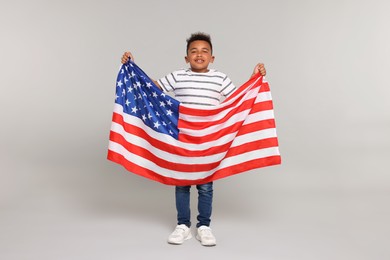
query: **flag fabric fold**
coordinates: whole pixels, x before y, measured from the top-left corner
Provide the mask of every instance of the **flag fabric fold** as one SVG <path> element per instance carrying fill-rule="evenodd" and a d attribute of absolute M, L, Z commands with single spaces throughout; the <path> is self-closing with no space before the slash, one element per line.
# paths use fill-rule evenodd
<path fill-rule="evenodd" d="M 200 109 L 184 105 L 169 95 L 161 91 L 145 73 L 134 62 L 130 61 L 120 67 L 116 83 L 116 95 L 110 133 L 107 158 L 121 165 L 132 173 L 169 185 L 175 185 L 179 186 L 201 184 L 258 168 L 280 164 L 281 158 L 278 145 L 271 93 L 267 82 L 258 74 L 242 85 L 219 105 Z"/>

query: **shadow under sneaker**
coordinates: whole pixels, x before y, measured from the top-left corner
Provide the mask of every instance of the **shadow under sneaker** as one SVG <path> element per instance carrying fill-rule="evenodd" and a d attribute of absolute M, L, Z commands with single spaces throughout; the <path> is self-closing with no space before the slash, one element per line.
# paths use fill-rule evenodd
<path fill-rule="evenodd" d="M 179 245 L 183 243 L 184 241 L 192 238 L 191 230 L 186 225 L 182 224 L 181 225 L 177 225 L 175 229 L 170 235 L 168 238 L 168 243 L 173 244 Z"/>
<path fill-rule="evenodd" d="M 197 233 L 196 237 L 200 242 L 203 246 L 215 246 L 216 244 L 216 239 L 212 233 L 211 229 L 209 227 L 205 226 L 201 226 L 197 229 Z"/>

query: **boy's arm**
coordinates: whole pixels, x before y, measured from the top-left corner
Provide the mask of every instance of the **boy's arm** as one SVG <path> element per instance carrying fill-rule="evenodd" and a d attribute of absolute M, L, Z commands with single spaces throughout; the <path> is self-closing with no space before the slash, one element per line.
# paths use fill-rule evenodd
<path fill-rule="evenodd" d="M 122 56 L 121 60 L 122 64 L 124 64 L 128 62 L 130 58 L 133 62 L 134 60 L 134 58 L 131 52 L 127 51 L 128 52 L 124 52 L 124 54 Z M 158 83 L 157 81 L 152 79 L 152 80 L 158 88 L 159 87 L 162 91 L 162 88 Z"/>
<path fill-rule="evenodd" d="M 256 73 L 260 72 L 261 75 L 264 76 L 266 75 L 266 71 L 265 67 L 263 63 L 258 63 L 255 67 L 251 76 L 252 78 Z"/>

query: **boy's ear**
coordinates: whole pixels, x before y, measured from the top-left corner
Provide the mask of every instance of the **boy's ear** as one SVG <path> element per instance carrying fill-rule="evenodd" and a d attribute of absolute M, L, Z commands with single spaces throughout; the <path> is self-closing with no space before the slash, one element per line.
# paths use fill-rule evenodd
<path fill-rule="evenodd" d="M 187 56 L 185 56 L 185 59 L 186 63 L 189 63 L 189 60 Z"/>
<path fill-rule="evenodd" d="M 211 63 L 213 63 L 215 58 L 215 56 L 212 56 L 210 62 Z"/>

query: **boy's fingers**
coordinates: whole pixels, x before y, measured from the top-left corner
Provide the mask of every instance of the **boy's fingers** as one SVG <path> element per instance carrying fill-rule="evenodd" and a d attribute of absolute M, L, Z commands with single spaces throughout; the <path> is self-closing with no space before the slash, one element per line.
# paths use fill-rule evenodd
<path fill-rule="evenodd" d="M 126 57 L 132 59 L 130 60 L 134 60 L 132 55 L 131 52 L 125 52 L 125 55 Z"/>
<path fill-rule="evenodd" d="M 123 55 L 121 59 L 121 61 L 124 65 L 125 62 L 126 64 L 129 58 L 127 56 Z"/>

